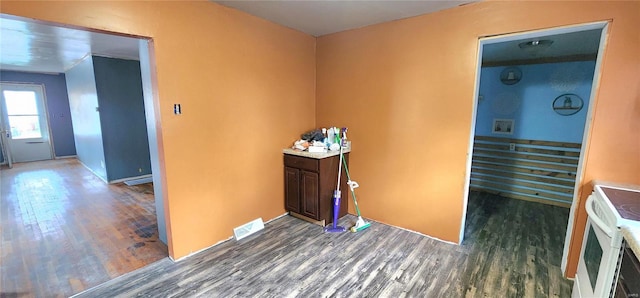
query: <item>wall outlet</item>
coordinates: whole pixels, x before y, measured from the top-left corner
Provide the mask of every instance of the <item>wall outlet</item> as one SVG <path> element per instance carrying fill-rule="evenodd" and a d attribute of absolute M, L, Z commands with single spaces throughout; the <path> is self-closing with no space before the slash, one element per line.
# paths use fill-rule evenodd
<path fill-rule="evenodd" d="M 140 168 L 138 169 L 139 173 L 142 173 L 142 168 Z"/>
<path fill-rule="evenodd" d="M 515 143 L 510 143 L 509 146 L 509 151 L 515 151 L 516 145 Z"/>

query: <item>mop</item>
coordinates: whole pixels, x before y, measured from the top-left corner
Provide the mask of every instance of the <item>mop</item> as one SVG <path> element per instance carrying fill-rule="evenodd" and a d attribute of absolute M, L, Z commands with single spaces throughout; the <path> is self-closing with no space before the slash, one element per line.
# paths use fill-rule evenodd
<path fill-rule="evenodd" d="M 341 193 L 340 189 L 341 167 L 343 160 L 343 146 L 340 146 L 340 160 L 338 166 L 339 169 L 336 190 L 334 191 L 333 206 L 333 222 L 332 226 L 325 227 L 324 231 L 332 233 L 339 233 L 347 231 L 344 227 L 337 225 L 340 208 Z"/>
<path fill-rule="evenodd" d="M 356 188 L 360 185 L 356 182 L 351 180 L 347 164 L 346 165 L 346 160 L 342 159 L 343 163 L 348 180 L 347 184 L 349 185 L 353 199 L 358 219 L 357 220 L 354 226 L 350 228 L 350 232 L 356 232 L 361 231 L 371 226 L 369 222 L 364 221 L 361 215 L 354 190 Z"/>

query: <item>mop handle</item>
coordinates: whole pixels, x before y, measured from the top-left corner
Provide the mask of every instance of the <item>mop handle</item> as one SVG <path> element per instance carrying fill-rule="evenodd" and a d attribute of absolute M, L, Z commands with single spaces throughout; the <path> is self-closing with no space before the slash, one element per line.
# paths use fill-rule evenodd
<path fill-rule="evenodd" d="M 353 198 L 354 204 L 356 209 L 357 215 L 360 216 L 360 212 L 356 197 L 354 190 L 355 187 L 351 187 L 351 184 L 350 187 Z M 350 176 L 346 160 L 343 160 L 343 166 L 344 164 L 346 174 L 349 181 L 352 182 Z M 357 186 L 357 182 L 353 181 L 354 182 Z"/>
<path fill-rule="evenodd" d="M 343 148 L 341 144 L 340 147 L 340 154 L 339 169 L 338 178 L 337 182 L 336 193 L 339 193 L 340 191 L 340 189 L 341 173 L 343 158 Z"/>

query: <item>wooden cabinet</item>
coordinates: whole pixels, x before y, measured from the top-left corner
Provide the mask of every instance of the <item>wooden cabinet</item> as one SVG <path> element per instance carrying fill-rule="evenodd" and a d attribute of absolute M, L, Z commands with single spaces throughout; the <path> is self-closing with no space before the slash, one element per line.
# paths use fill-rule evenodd
<path fill-rule="evenodd" d="M 300 175 L 301 170 L 285 166 L 285 210 L 293 212 L 300 213 Z"/>
<path fill-rule="evenodd" d="M 324 221 L 323 224 L 327 224 L 332 223 L 333 193 L 336 188 L 338 170 L 338 166 L 340 162 L 339 155 L 331 156 L 323 158 L 315 158 L 284 154 L 285 205 L 285 209 L 290 212 L 303 216 L 314 221 Z M 349 189 L 346 183 L 347 181 L 346 174 L 343 167 L 341 182 L 341 201 L 339 217 L 346 215 L 349 201 Z M 348 153 L 344 153 L 344 157 L 348 165 Z"/>

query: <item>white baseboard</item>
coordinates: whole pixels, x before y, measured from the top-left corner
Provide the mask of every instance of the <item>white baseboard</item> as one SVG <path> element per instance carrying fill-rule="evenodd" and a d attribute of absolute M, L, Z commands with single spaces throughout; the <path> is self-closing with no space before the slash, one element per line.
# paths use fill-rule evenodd
<path fill-rule="evenodd" d="M 147 178 L 152 177 L 152 174 L 147 174 L 145 175 L 130 177 L 109 181 L 109 184 L 113 184 L 122 182 L 130 180 L 134 180 L 143 179 Z"/>

